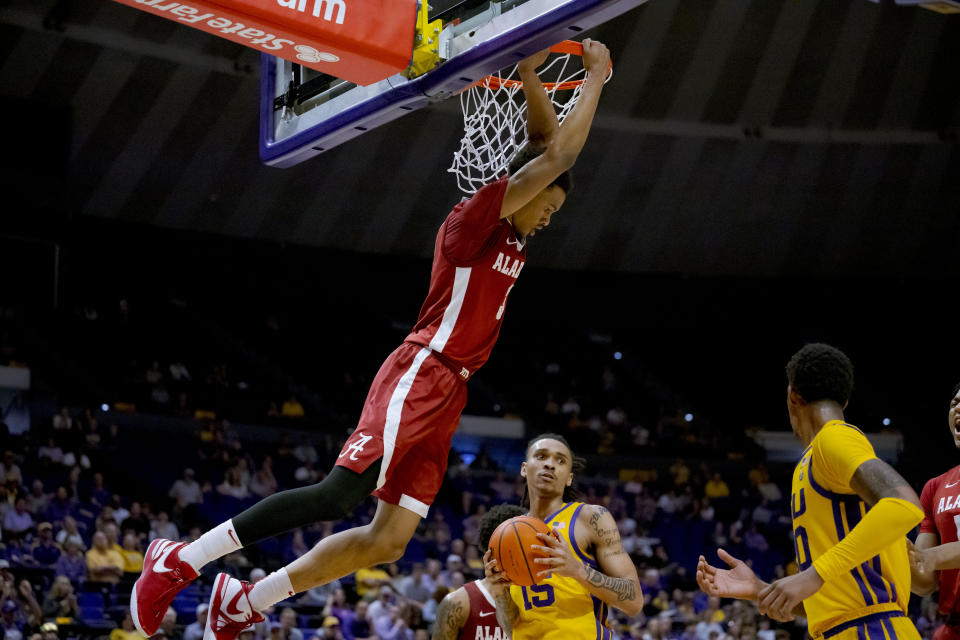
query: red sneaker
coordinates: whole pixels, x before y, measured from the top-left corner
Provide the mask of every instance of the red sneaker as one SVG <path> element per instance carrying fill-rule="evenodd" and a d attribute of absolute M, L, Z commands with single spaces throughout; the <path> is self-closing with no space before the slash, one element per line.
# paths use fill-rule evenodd
<path fill-rule="evenodd" d="M 144 565 L 141 575 L 136 582 L 131 593 L 130 608 L 134 624 L 143 635 L 149 637 L 156 633 L 165 614 L 177 593 L 198 576 L 197 572 L 187 563 L 179 559 L 179 551 L 188 544 L 157 538 L 150 543 L 144 556 Z"/>
<path fill-rule="evenodd" d="M 254 584 L 236 579 L 224 573 L 219 573 L 216 579 L 209 604 L 203 640 L 234 640 L 243 631 L 264 620 L 264 616 L 253 608 L 249 600 L 249 594 Z"/>

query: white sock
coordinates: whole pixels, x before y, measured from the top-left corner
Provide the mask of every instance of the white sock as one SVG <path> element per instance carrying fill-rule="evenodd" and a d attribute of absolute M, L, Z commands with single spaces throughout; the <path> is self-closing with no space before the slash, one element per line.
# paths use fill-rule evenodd
<path fill-rule="evenodd" d="M 282 568 L 255 583 L 248 596 L 251 606 L 258 611 L 262 611 L 295 594 L 294 590 L 287 572 L 286 568 Z"/>
<path fill-rule="evenodd" d="M 197 572 L 208 563 L 232 552 L 243 548 L 230 519 L 211 530 L 203 534 L 200 538 L 181 550 L 179 554 L 181 560 L 185 561 Z"/>

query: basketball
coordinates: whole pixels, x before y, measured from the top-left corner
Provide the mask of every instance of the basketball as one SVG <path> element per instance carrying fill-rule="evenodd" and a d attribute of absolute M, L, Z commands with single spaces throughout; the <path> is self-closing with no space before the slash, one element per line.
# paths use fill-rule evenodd
<path fill-rule="evenodd" d="M 537 538 L 537 533 L 551 533 L 551 529 L 540 519 L 529 516 L 517 516 L 501 523 L 491 536 L 489 546 L 499 567 L 513 583 L 519 586 L 529 586 L 537 584 L 536 573 L 544 568 L 533 561 L 537 558 L 547 557 L 544 553 L 531 549 L 532 545 L 545 546 L 544 542 Z"/>

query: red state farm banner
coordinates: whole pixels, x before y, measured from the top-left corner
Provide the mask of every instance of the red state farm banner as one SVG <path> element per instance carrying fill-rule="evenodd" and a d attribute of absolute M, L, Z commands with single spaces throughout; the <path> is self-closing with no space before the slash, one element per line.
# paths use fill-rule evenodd
<path fill-rule="evenodd" d="M 361 85 L 368 85 L 400 72 L 408 66 L 412 54 L 418 0 L 217 0 L 182 0 L 115 0 L 122 3 L 175 21 Z"/>

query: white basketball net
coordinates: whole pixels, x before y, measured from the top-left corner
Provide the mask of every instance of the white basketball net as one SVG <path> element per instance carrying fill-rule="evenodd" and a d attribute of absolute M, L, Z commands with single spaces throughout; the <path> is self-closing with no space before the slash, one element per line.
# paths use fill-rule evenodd
<path fill-rule="evenodd" d="M 492 77 L 500 80 L 498 88 L 490 88 L 482 82 L 463 91 L 459 96 L 464 117 L 464 133 L 459 150 L 455 151 L 453 162 L 448 171 L 456 174 L 459 188 L 470 196 L 485 184 L 505 174 L 509 161 L 526 142 L 526 104 L 521 85 L 510 83 L 504 84 L 504 80 L 520 80 L 516 65 L 506 75 L 496 74 Z M 561 123 L 579 99 L 586 73 L 579 63 L 570 63 L 571 54 L 551 54 L 551 59 L 537 72 L 541 79 L 550 79 L 556 86 L 545 88 Z M 563 82 L 581 81 L 572 91 L 555 88 Z"/>

